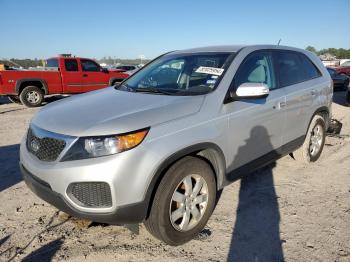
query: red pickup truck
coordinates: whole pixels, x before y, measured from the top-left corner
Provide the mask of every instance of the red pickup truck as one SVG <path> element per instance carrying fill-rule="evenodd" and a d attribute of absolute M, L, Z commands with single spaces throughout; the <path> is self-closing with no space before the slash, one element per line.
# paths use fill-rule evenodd
<path fill-rule="evenodd" d="M 341 66 L 334 68 L 337 72 L 339 74 L 344 74 L 350 76 L 350 61 L 346 61 L 348 62 L 344 62 Z"/>
<path fill-rule="evenodd" d="M 10 70 L 0 71 L 0 95 L 6 95 L 12 102 L 21 103 L 28 107 L 36 107 L 42 104 L 45 95 L 58 94 L 71 94 L 82 93 L 110 86 L 127 78 L 129 75 L 122 70 L 107 70 L 94 61 L 90 59 L 67 56 L 61 56 L 57 57 L 46 59 L 46 67 L 42 70 Z"/>

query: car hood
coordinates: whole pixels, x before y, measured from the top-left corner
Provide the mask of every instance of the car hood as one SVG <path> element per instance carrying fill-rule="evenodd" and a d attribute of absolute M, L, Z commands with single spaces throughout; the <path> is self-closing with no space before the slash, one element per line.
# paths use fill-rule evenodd
<path fill-rule="evenodd" d="M 205 95 L 195 96 L 173 96 L 139 93 L 121 91 L 115 90 L 112 86 L 104 89 L 70 97 L 47 105 L 34 116 L 32 123 L 41 128 L 56 133 L 74 136 L 92 136 L 116 134 L 124 133 L 152 126 L 197 113 L 199 111 L 204 99 Z"/>

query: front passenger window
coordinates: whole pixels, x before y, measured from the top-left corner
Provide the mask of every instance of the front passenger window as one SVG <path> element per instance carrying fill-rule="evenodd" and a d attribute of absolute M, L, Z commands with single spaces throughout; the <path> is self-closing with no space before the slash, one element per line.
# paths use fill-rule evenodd
<path fill-rule="evenodd" d="M 248 56 L 242 64 L 238 70 L 235 77 L 235 86 L 237 87 L 244 83 L 262 83 L 266 84 L 269 88 L 271 90 L 276 88 L 274 73 L 273 74 L 272 57 L 269 52 L 257 52 L 259 53 L 254 53 Z"/>
<path fill-rule="evenodd" d="M 82 59 L 81 58 L 81 63 L 83 71 L 88 72 L 97 72 L 101 71 L 100 68 L 100 66 L 94 62 L 90 60 Z"/>

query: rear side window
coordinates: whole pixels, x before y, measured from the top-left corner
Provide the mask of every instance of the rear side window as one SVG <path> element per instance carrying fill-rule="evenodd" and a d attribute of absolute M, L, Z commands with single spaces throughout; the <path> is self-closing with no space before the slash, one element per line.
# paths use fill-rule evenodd
<path fill-rule="evenodd" d="M 78 71 L 78 64 L 76 59 L 65 59 L 65 67 L 66 71 Z"/>
<path fill-rule="evenodd" d="M 303 54 L 300 54 L 300 58 L 302 62 L 304 74 L 305 81 L 308 80 L 321 76 L 321 74 L 317 67 L 310 61 L 310 59 Z"/>
<path fill-rule="evenodd" d="M 85 59 L 81 59 L 81 63 L 83 71 L 92 72 L 99 72 L 100 70 L 100 66 L 96 63 L 93 61 Z"/>
<path fill-rule="evenodd" d="M 279 76 L 279 81 L 280 87 L 284 87 L 306 81 L 320 76 L 321 74 L 314 64 L 303 54 L 291 51 L 279 51 L 277 57 L 277 65 Z"/>
<path fill-rule="evenodd" d="M 46 67 L 57 67 L 57 68 L 59 67 L 58 60 L 59 59 L 48 59 L 46 62 Z"/>
<path fill-rule="evenodd" d="M 277 64 L 279 75 L 279 82 L 281 87 L 283 87 L 299 83 L 303 81 L 304 81 L 304 73 L 302 69 L 302 64 L 298 54 L 294 52 L 279 52 L 277 58 Z"/>

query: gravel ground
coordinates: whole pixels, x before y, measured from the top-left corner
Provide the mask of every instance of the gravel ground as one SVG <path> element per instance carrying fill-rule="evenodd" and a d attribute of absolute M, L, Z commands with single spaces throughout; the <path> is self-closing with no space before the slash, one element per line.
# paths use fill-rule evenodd
<path fill-rule="evenodd" d="M 350 113 L 350 108 L 345 107 L 345 92 L 337 92 L 334 97 L 333 110 L 333 117 L 344 124 L 340 135 L 327 137 L 323 154 L 317 163 L 306 166 L 302 166 L 288 156 L 279 160 L 274 164 L 244 178 L 225 188 L 214 212 L 206 227 L 196 239 L 182 246 L 170 247 L 152 238 L 142 226 L 123 227 L 100 224 L 74 218 L 60 212 L 34 195 L 25 185 L 21 179 L 18 167 L 18 153 L 20 141 L 32 116 L 39 109 L 29 109 L 19 105 L 9 103 L 4 97 L 0 99 L 0 261 L 14 260 L 35 261 L 65 260 L 76 261 L 226 261 L 350 261 Z"/>

